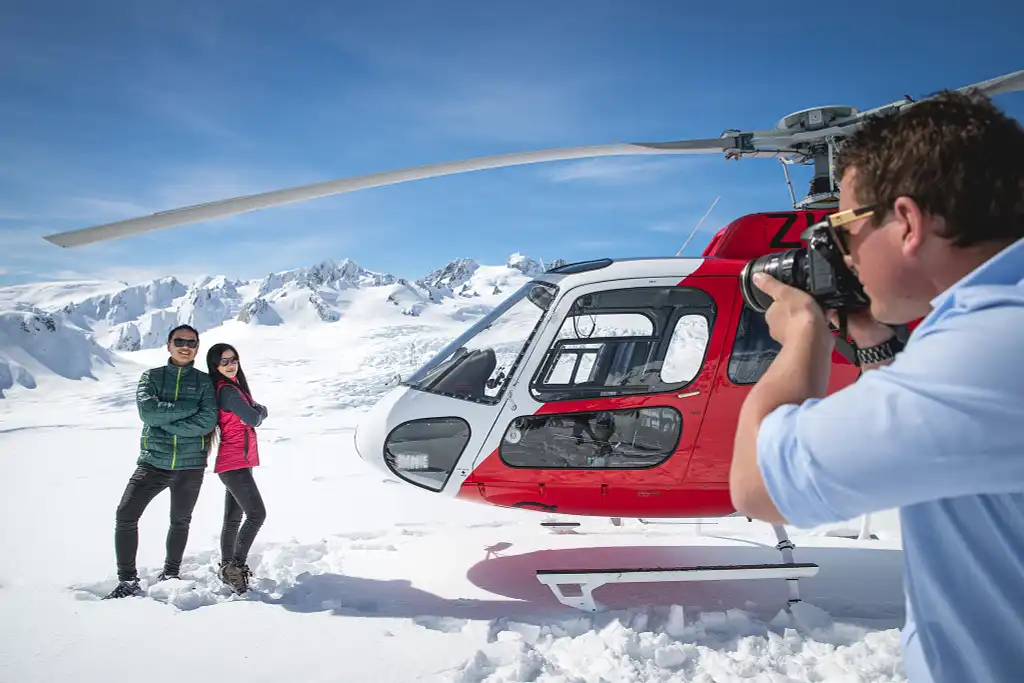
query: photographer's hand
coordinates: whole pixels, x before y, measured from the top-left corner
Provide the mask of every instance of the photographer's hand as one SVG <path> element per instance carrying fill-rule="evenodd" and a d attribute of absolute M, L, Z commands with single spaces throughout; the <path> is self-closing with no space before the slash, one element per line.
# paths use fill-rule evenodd
<path fill-rule="evenodd" d="M 785 523 L 768 494 L 757 463 L 757 440 L 760 426 L 765 417 L 782 405 L 802 403 L 809 399 L 823 397 L 827 391 L 835 338 L 828 326 L 824 313 L 813 297 L 800 290 L 784 284 L 768 276 L 755 277 L 754 284 L 774 300 L 765 313 L 771 336 L 783 346 L 778 355 L 758 382 L 750 391 L 740 411 L 735 437 L 733 459 L 730 472 L 730 493 L 734 507 L 747 516 L 775 523 Z"/>
<path fill-rule="evenodd" d="M 831 336 L 824 313 L 813 297 L 801 290 L 782 283 L 763 273 L 757 273 L 753 279 L 753 284 L 773 298 L 773 302 L 768 308 L 765 315 L 770 334 L 782 346 L 799 337 L 817 337 L 823 339 Z"/>

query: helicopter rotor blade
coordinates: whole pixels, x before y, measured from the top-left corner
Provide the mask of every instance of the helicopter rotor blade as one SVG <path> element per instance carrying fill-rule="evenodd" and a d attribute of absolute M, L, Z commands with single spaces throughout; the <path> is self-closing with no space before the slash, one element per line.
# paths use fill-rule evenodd
<path fill-rule="evenodd" d="M 1020 70 L 958 89 L 961 91 L 974 90 L 982 93 L 990 97 L 994 95 L 1024 90 L 1024 70 Z"/>
<path fill-rule="evenodd" d="M 740 148 L 742 141 L 739 135 L 718 138 L 654 143 L 621 143 L 518 152 L 438 163 L 362 175 L 227 199 L 159 212 L 147 216 L 48 235 L 43 239 L 62 247 L 75 247 L 97 242 L 117 239 L 152 231 L 317 198 L 381 186 L 471 171 L 543 162 L 620 155 L 681 154 L 721 153 Z"/>
<path fill-rule="evenodd" d="M 551 161 L 620 155 L 725 153 L 727 158 L 742 156 L 776 156 L 789 153 L 807 153 L 811 143 L 831 137 L 842 138 L 859 128 L 869 116 L 899 110 L 931 98 L 918 100 L 902 99 L 833 122 L 827 128 L 815 130 L 775 129 L 750 132 L 731 130 L 717 138 L 656 143 L 621 143 L 519 152 L 445 162 L 344 178 L 158 212 L 152 215 L 48 235 L 43 238 L 61 247 L 73 247 L 131 236 L 156 230 L 327 196 L 392 184 L 470 171 Z M 990 96 L 1024 89 L 1024 69 L 960 88 L 960 91 L 974 90 Z M 761 147 L 761 142 L 771 144 L 771 148 Z"/>
<path fill-rule="evenodd" d="M 756 131 L 751 135 L 750 140 L 752 144 L 769 141 L 779 145 L 796 145 L 830 137 L 848 136 L 863 124 L 869 117 L 907 108 L 936 97 L 933 95 L 915 100 L 905 98 L 859 112 L 853 116 L 836 122 L 828 128 L 808 131 L 774 130 Z M 1000 94 L 1024 90 L 1024 69 L 956 89 L 960 92 L 976 91 L 989 97 Z"/>

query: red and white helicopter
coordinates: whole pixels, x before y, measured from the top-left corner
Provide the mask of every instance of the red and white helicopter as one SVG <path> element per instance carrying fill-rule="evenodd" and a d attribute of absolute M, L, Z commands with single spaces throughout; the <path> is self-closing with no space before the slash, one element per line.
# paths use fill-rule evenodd
<path fill-rule="evenodd" d="M 511 153 L 377 173 L 193 206 L 45 237 L 57 246 L 72 247 L 298 201 L 435 176 L 513 165 L 611 155 L 723 153 L 726 158 L 775 157 L 787 164 L 814 164 L 809 193 L 789 210 L 753 213 L 733 220 L 712 239 L 699 258 L 602 259 L 554 267 L 521 288 L 382 397 L 359 424 L 354 441 L 361 457 L 400 481 L 445 496 L 548 513 L 623 518 L 703 518 L 733 515 L 728 483 L 737 413 L 749 389 L 765 371 L 779 348 L 764 325 L 764 296 L 750 284 L 749 275 L 760 267 L 802 283 L 825 303 L 847 307 L 865 304 L 863 294 L 833 247 L 829 217 L 839 204 L 831 163 L 840 143 L 870 115 L 887 115 L 916 104 L 908 97 L 865 112 L 848 106 L 825 106 L 798 111 L 781 119 L 773 129 L 747 132 L 729 129 L 718 138 L 658 143 L 627 143 Z M 537 571 L 537 576 L 567 605 L 594 610 L 593 589 L 608 582 L 775 578 L 789 579 L 791 601 L 799 600 L 796 579 L 816 574 L 817 565 L 794 562 L 785 529 L 776 527 L 783 564 L 621 569 L 610 571 Z M 833 357 L 829 393 L 855 382 L 860 370 L 842 334 Z M 965 87 L 992 95 L 1024 89 L 1024 70 Z M 565 591 L 566 584 L 579 586 L 578 596 Z"/>

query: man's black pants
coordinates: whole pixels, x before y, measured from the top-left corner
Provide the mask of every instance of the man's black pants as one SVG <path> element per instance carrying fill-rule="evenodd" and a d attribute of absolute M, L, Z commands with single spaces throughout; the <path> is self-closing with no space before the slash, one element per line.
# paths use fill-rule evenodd
<path fill-rule="evenodd" d="M 250 468 L 241 468 L 220 473 L 220 478 L 226 487 L 224 515 L 221 537 L 221 553 L 222 561 L 233 560 L 235 565 L 240 566 L 246 564 L 249 551 L 257 533 L 265 521 L 266 513 L 264 504 Z M 243 511 L 245 515 L 244 525 L 242 521 Z"/>
<path fill-rule="evenodd" d="M 130 478 L 116 511 L 115 536 L 115 549 L 118 577 L 121 581 L 137 579 L 136 558 L 138 543 L 138 522 L 149 503 L 166 488 L 170 488 L 170 524 L 166 539 L 165 574 L 176 575 L 179 571 L 188 537 L 192 513 L 199 495 L 205 472 L 204 468 L 169 471 L 140 463 Z"/>

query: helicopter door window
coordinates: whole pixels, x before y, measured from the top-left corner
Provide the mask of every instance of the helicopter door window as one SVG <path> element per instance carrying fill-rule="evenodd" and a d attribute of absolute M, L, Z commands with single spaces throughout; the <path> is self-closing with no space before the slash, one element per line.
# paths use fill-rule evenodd
<path fill-rule="evenodd" d="M 661 378 L 664 383 L 669 384 L 692 381 L 699 373 L 702 366 L 709 336 L 708 320 L 702 315 L 691 314 L 680 317 L 675 326 L 661 370 Z"/>
<path fill-rule="evenodd" d="M 565 347 L 556 359 L 545 381 L 551 384 L 576 384 L 589 381 L 595 366 L 599 345 L 582 344 L 577 346 Z"/>
<path fill-rule="evenodd" d="M 780 351 L 781 346 L 771 335 L 763 313 L 759 313 L 747 306 L 743 306 L 740 317 L 728 366 L 728 376 L 730 381 L 738 385 L 755 384 L 766 371 Z"/>
<path fill-rule="evenodd" d="M 662 287 L 615 290 L 583 295 L 574 302 L 531 385 L 533 396 L 540 401 L 557 401 L 585 398 L 675 391 L 690 383 L 698 376 L 704 360 L 714 312 L 713 300 L 703 290 L 677 287 Z"/>

